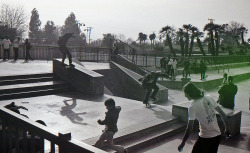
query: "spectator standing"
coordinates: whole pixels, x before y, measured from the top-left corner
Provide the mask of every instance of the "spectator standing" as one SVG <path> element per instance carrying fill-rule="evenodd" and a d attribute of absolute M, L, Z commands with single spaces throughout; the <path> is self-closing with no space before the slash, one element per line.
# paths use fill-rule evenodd
<path fill-rule="evenodd" d="M 176 76 L 177 66 L 177 62 L 176 58 L 172 58 L 174 59 L 170 60 L 171 70 L 171 76 L 172 80 L 176 80 Z"/>
<path fill-rule="evenodd" d="M 196 87 L 193 83 L 188 83 L 183 87 L 184 93 L 187 98 L 192 101 L 188 109 L 188 122 L 186 130 L 182 141 L 178 148 L 179 151 L 182 151 L 184 146 L 185 146 L 185 143 L 192 131 L 195 119 L 199 120 L 199 134 L 198 138 L 193 147 L 192 152 L 193 153 L 217 153 L 218 147 L 220 143 L 221 135 L 220 129 L 218 125 L 216 114 L 216 110 L 218 112 L 225 126 L 225 131 L 226 137 L 229 137 L 230 133 L 229 124 L 227 117 L 220 107 L 210 96 L 206 95 L 205 96 L 205 92 Z"/>
<path fill-rule="evenodd" d="M 31 56 L 30 55 L 30 50 L 32 46 L 31 45 L 28 38 L 25 40 L 24 46 L 25 44 L 25 47 L 26 53 L 25 60 L 27 63 L 28 59 L 32 60 Z"/>
<path fill-rule="evenodd" d="M 167 58 L 163 57 L 160 59 L 160 63 L 161 71 L 162 73 L 166 72 L 166 68 L 167 62 L 166 64 L 166 59 Z"/>
<path fill-rule="evenodd" d="M 205 80 L 205 76 L 207 68 L 207 67 L 204 61 L 202 59 L 200 62 L 200 66 L 199 67 L 201 76 L 201 80 Z"/>
<path fill-rule="evenodd" d="M 4 40 L 2 42 L 3 47 L 4 51 L 4 56 L 3 60 L 6 60 L 6 55 L 7 53 L 7 58 L 9 61 L 10 55 L 10 48 L 11 42 L 9 38 L 8 37 L 7 35 Z"/>
<path fill-rule="evenodd" d="M 113 45 L 112 55 L 111 56 L 111 60 L 115 61 L 116 63 L 118 58 L 118 56 L 117 58 L 119 51 L 119 49 L 116 41 Z"/>
<path fill-rule="evenodd" d="M 101 149 L 102 146 L 105 141 L 107 142 L 109 148 L 113 149 L 119 153 L 127 153 L 127 150 L 123 148 L 124 147 L 118 145 L 114 145 L 113 138 L 114 134 L 118 131 L 117 125 L 118 117 L 119 119 L 119 114 L 121 110 L 121 107 L 115 105 L 115 102 L 111 97 L 104 102 L 104 106 L 105 105 L 107 110 L 106 115 L 104 120 L 100 120 L 100 118 L 97 122 L 101 125 L 105 125 L 105 129 L 104 129 L 102 134 L 99 139 L 95 144 L 94 146 Z"/>
<path fill-rule="evenodd" d="M 183 78 L 187 78 L 188 74 L 190 77 L 190 69 L 189 71 L 190 65 L 190 61 L 187 59 L 185 59 L 184 63 L 183 67 L 184 65 L 183 74 Z"/>
<path fill-rule="evenodd" d="M 237 84 L 236 86 L 233 82 L 233 78 L 234 77 L 230 76 L 228 78 L 228 83 L 223 85 L 219 90 L 218 92 L 219 94 L 219 98 L 217 102 L 222 106 L 226 108 L 233 109 L 234 109 L 235 103 L 235 96 L 237 93 L 238 89 Z"/>
<path fill-rule="evenodd" d="M 21 44 L 20 37 L 17 37 L 14 41 L 13 50 L 14 48 L 14 60 L 17 60 L 18 58 L 18 54 L 19 48 Z"/>

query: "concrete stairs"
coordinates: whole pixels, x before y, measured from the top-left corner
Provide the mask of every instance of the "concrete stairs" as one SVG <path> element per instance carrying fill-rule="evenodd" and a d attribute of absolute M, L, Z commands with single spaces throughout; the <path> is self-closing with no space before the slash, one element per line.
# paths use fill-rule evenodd
<path fill-rule="evenodd" d="M 184 131 L 186 127 L 185 123 L 179 120 L 179 118 L 172 116 L 166 121 L 162 121 L 156 120 L 149 122 L 147 122 L 143 124 L 132 126 L 126 129 L 122 129 L 116 134 L 115 135 L 114 140 L 114 144 L 116 145 L 120 145 L 126 148 L 130 153 L 133 152 L 137 152 L 141 149 L 160 142 L 161 141 L 180 132 Z M 98 140 L 99 136 L 90 139 L 84 140 L 84 142 L 93 145 Z M 116 152 L 105 146 L 107 144 L 104 144 L 103 150 L 109 152 Z"/>
<path fill-rule="evenodd" d="M 25 75 L 5 76 L 1 76 L 0 79 L 0 100 L 8 100 L 12 99 L 25 98 L 39 96 L 55 94 L 62 92 L 68 91 L 70 89 L 70 85 L 68 83 L 61 81 L 52 74 L 54 73 L 43 73 L 39 74 L 31 74 Z"/>

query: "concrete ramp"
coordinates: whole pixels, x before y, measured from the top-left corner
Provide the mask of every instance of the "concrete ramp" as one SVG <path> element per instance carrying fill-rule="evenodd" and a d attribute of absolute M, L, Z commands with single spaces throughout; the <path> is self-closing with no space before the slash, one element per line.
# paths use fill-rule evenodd
<path fill-rule="evenodd" d="M 96 72 L 87 69 L 79 62 L 80 61 L 76 62 L 77 59 L 75 59 L 74 58 L 73 63 L 75 66 L 74 68 L 68 68 L 62 65 L 61 59 L 53 59 L 53 72 L 56 76 L 65 81 L 70 83 L 75 90 L 88 95 L 94 95 L 92 96 L 98 95 L 102 95 L 104 92 L 104 84 L 103 75 L 100 74 Z"/>

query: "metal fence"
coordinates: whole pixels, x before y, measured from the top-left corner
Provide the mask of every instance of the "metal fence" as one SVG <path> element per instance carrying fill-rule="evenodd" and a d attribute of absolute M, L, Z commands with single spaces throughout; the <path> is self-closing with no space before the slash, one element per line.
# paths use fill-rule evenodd
<path fill-rule="evenodd" d="M 76 140 L 71 138 L 70 133 L 62 133 L 64 132 L 59 133 L 49 128 L 31 120 L 23 116 L 9 110 L 5 108 L 0 108 L 0 119 L 1 123 L 0 138 L 0 152 L 3 153 L 17 152 L 15 153 L 23 152 L 25 153 L 30 152 L 35 153 L 35 152 L 66 153 L 105 153 L 105 152 L 92 146 Z M 45 147 L 45 141 L 49 143 L 48 148 Z"/>
<path fill-rule="evenodd" d="M 200 56 L 184 57 L 180 56 L 176 57 L 178 64 L 178 66 L 182 67 L 184 59 L 188 59 L 191 63 L 194 62 L 200 62 L 200 60 L 204 60 L 207 64 L 208 65 L 212 66 L 223 65 L 228 65 L 236 63 L 249 63 L 250 61 L 250 56 L 248 55 L 239 55 L 235 56 L 225 55 L 223 56 Z M 130 61 L 134 61 L 135 64 L 144 67 L 160 67 L 160 60 L 162 57 L 163 56 L 145 55 L 134 55 L 134 58 L 133 55 L 125 55 Z"/>
<path fill-rule="evenodd" d="M 85 61 L 102 62 L 108 62 L 109 60 L 110 48 L 96 47 L 76 47 L 70 46 L 68 47 L 71 53 L 72 57 L 72 58 L 76 58 L 81 61 Z M 59 50 L 58 46 L 49 46 L 33 45 L 30 51 L 30 54 L 32 59 L 41 60 L 51 60 L 54 58 L 62 58 L 62 55 Z M 19 51 L 19 59 L 25 59 L 25 48 L 24 46 L 20 46 Z M 11 47 L 10 52 L 10 59 L 14 59 L 14 54 L 13 47 Z M 4 56 L 4 52 L 2 48 L 1 49 L 0 54 L 0 58 L 3 58 Z"/>

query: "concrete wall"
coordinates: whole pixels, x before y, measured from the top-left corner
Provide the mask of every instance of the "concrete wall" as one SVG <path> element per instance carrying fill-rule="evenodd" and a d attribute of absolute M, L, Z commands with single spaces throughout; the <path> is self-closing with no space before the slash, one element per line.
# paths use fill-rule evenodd
<path fill-rule="evenodd" d="M 87 69 L 83 66 L 79 64 L 76 64 L 79 62 L 73 62 L 73 63 L 75 66 L 75 68 L 65 68 L 65 67 L 61 65 L 61 59 L 53 59 L 53 72 L 56 76 L 65 81 L 70 83 L 74 89 L 85 94 L 90 95 L 94 95 L 92 96 L 98 95 L 102 95 L 104 92 L 104 79 L 103 75 L 97 73 L 93 71 Z M 72 60 L 75 61 L 75 60 L 76 59 Z"/>

